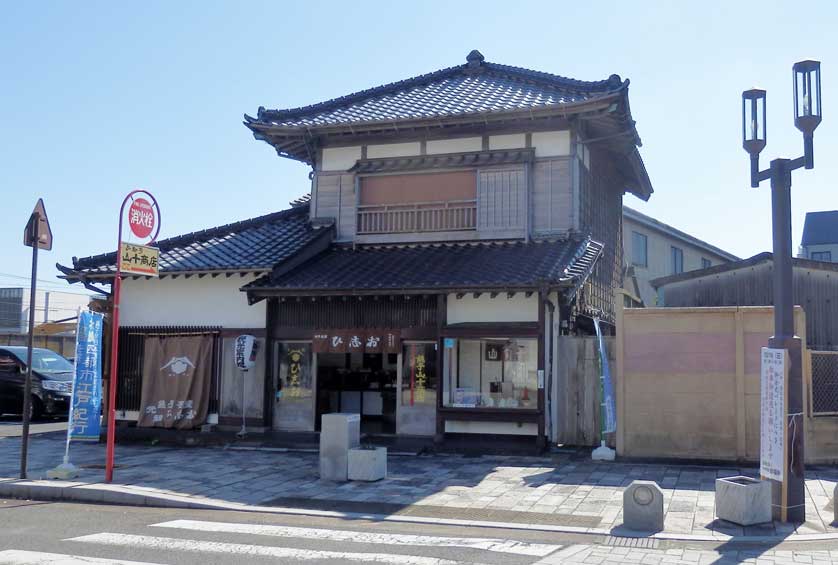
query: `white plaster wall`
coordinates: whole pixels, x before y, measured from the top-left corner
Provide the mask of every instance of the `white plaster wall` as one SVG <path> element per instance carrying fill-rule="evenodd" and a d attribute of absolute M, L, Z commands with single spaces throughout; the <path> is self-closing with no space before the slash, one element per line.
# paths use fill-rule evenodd
<path fill-rule="evenodd" d="M 437 154 L 480 151 L 482 148 L 482 137 L 471 137 L 469 138 L 460 138 L 436 140 L 428 140 L 426 146 L 426 152 L 429 154 Z"/>
<path fill-rule="evenodd" d="M 255 279 L 253 275 L 242 277 L 235 275 L 228 278 L 224 275 L 213 278 L 208 275 L 202 278 L 195 276 L 188 278 L 180 277 L 176 278 L 124 280 L 122 284 L 122 294 L 120 304 L 120 326 L 173 325 L 209 325 L 233 328 L 264 328 L 266 321 L 265 300 L 249 307 L 245 293 L 238 289 Z"/>
<path fill-rule="evenodd" d="M 532 133 L 532 144 L 535 149 L 535 153 L 536 157 L 558 156 L 565 156 L 570 154 L 571 138 L 569 129 L 560 131 L 538 132 Z"/>
<path fill-rule="evenodd" d="M 481 294 L 477 299 L 469 294 L 459 299 L 453 294 L 448 294 L 447 307 L 447 320 L 449 324 L 468 322 L 531 322 L 538 321 L 538 299 L 536 293 L 527 298 L 523 293 L 516 293 L 511 299 L 504 292 L 492 299 L 489 294 Z"/>
<path fill-rule="evenodd" d="M 489 139 L 489 146 L 490 150 L 514 149 L 526 147 L 526 135 L 522 133 L 520 134 L 509 134 L 490 136 Z"/>
<path fill-rule="evenodd" d="M 361 158 L 362 150 L 361 146 L 353 146 L 351 147 L 324 148 L 322 157 L 321 170 L 326 171 L 345 171 L 355 165 L 356 161 Z"/>
<path fill-rule="evenodd" d="M 367 158 L 380 158 L 402 156 L 411 156 L 420 154 L 420 142 L 408 142 L 402 143 L 376 145 L 371 145 L 367 146 Z"/>
<path fill-rule="evenodd" d="M 502 422 L 449 421 L 445 421 L 445 433 L 452 433 L 493 434 L 518 435 L 528 435 L 535 436 L 538 432 L 538 424 L 530 423 Z"/>

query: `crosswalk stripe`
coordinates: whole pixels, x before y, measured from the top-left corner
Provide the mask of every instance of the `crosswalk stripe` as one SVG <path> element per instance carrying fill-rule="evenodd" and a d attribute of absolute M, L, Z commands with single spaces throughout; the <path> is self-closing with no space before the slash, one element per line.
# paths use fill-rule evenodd
<path fill-rule="evenodd" d="M 561 548 L 559 545 L 531 543 L 491 538 L 469 538 L 377 533 L 353 531 L 238 523 L 216 522 L 193 520 L 175 520 L 151 525 L 157 527 L 189 530 L 244 534 L 289 538 L 300 538 L 332 541 L 411 546 L 456 547 L 484 550 L 494 552 L 543 557 Z"/>
<path fill-rule="evenodd" d="M 50 553 L 34 551 L 15 550 L 0 551 L 0 565 L 158 565 L 152 563 L 140 562 L 117 559 L 109 559 Z"/>
<path fill-rule="evenodd" d="M 396 565 L 455 565 L 456 562 L 438 558 L 397 554 L 375 553 L 359 553 L 263 546 L 207 541 L 127 534 L 109 533 L 105 532 L 66 539 L 65 541 L 83 542 L 125 547 L 139 547 L 169 551 L 201 552 L 234 555 L 239 557 L 252 556 L 304 560 L 318 560 L 337 559 L 343 561 L 353 561 L 382 563 Z"/>

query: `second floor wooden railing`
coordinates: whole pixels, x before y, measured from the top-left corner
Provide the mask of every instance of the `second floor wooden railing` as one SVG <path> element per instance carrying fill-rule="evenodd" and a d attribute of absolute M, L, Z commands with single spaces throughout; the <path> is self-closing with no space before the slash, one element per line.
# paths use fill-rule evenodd
<path fill-rule="evenodd" d="M 358 207 L 357 222 L 357 234 L 375 234 L 475 230 L 477 223 L 476 199 L 460 200 L 379 205 L 362 205 Z"/>

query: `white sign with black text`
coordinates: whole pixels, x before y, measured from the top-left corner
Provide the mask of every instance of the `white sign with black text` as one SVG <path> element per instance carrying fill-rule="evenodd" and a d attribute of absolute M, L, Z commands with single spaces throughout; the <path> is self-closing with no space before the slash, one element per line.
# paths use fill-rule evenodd
<path fill-rule="evenodd" d="M 785 457 L 784 447 L 786 416 L 785 391 L 788 365 L 786 350 L 763 347 L 761 351 L 761 374 L 760 429 L 761 433 L 760 450 L 760 473 L 763 478 L 779 481 L 784 481 Z"/>

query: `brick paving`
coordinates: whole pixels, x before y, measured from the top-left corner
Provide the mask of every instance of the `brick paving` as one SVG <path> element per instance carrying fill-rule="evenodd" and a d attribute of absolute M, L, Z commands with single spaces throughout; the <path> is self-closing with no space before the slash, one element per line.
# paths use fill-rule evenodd
<path fill-rule="evenodd" d="M 316 501 L 340 509 L 340 503 L 386 504 L 395 507 L 423 506 L 427 514 L 435 508 L 442 508 L 446 517 L 462 514 L 463 518 L 476 520 L 515 515 L 516 519 L 506 521 L 538 523 L 541 516 L 552 515 L 545 523 L 573 525 L 569 517 L 586 526 L 622 534 L 622 491 L 633 479 L 655 480 L 665 492 L 665 532 L 676 534 L 751 536 L 829 533 L 838 533 L 838 524 L 833 524 L 831 493 L 838 482 L 838 467 L 807 468 L 807 523 L 795 526 L 780 523 L 744 528 L 714 519 L 714 481 L 718 477 L 740 474 L 755 476 L 756 468 L 678 466 L 630 463 L 596 463 L 563 455 L 547 457 L 426 455 L 389 457 L 389 478 L 375 483 L 337 483 L 318 480 L 318 461 L 316 453 L 197 447 L 165 447 L 146 444 L 118 445 L 115 482 L 157 492 L 256 505 L 289 498 Z M 62 462 L 64 434 L 43 434 L 30 439 L 29 478 L 45 478 L 47 470 Z M 78 481 L 96 483 L 103 482 L 104 444 L 73 444 L 71 461 L 83 469 Z M 0 477 L 17 478 L 20 438 L 0 438 Z"/>
<path fill-rule="evenodd" d="M 563 549 L 539 561 L 538 564 L 549 565 L 571 563 L 578 564 L 605 565 L 631 563 L 645 565 L 732 565 L 741 563 L 759 565 L 794 565 L 798 564 L 817 565 L 838 565 L 838 549 L 816 550 L 764 550 L 751 549 L 742 551 L 730 550 L 717 550 L 713 551 L 684 548 L 662 550 L 584 545 L 575 545 Z"/>

